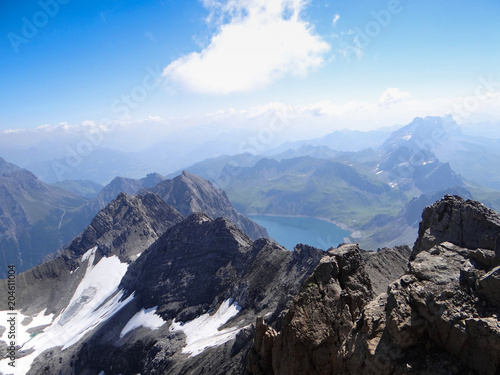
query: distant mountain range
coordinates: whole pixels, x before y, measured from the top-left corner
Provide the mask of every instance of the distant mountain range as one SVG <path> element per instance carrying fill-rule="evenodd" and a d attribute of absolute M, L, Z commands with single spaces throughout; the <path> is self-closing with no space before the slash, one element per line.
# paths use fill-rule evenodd
<path fill-rule="evenodd" d="M 234 155 L 238 153 L 238 140 L 242 141 L 253 135 L 236 129 L 230 134 L 211 134 L 208 128 L 200 128 L 195 136 L 191 136 L 191 143 L 184 141 L 162 141 L 139 152 L 106 148 L 102 146 L 93 148 L 87 153 L 81 155 L 73 148 L 64 147 L 78 142 L 65 138 L 59 146 L 56 140 L 24 150 L 4 145 L 2 149 L 6 158 L 31 171 L 43 181 L 49 183 L 65 180 L 90 180 L 106 186 L 116 175 L 136 179 L 152 172 L 157 172 L 171 177 L 175 170 L 177 175 L 189 166 L 208 158 L 217 158 L 221 155 Z M 490 188 L 500 190 L 499 173 L 490 173 L 498 164 L 500 152 L 499 143 L 500 136 L 494 124 L 474 124 L 458 125 L 449 117 L 417 118 L 408 125 L 398 125 L 367 132 L 351 130 L 341 130 L 316 138 L 285 143 L 277 147 L 266 144 L 261 148 L 254 150 L 262 157 L 270 157 L 278 159 L 306 156 L 321 158 L 330 158 L 339 153 L 356 153 L 369 149 L 376 151 L 388 144 L 388 138 L 396 138 L 400 135 L 412 133 L 413 138 L 410 142 L 419 149 L 428 149 L 443 163 L 450 163 L 452 170 L 469 180 Z M 57 159 L 53 155 L 62 153 L 54 150 L 66 150 Z"/>
<path fill-rule="evenodd" d="M 8 264 L 15 264 L 20 271 L 26 270 L 40 263 L 48 253 L 60 248 L 76 235 L 87 224 L 73 217 L 77 209 L 85 203 L 86 199 L 56 187 L 50 186 L 42 182 L 30 172 L 7 162 L 0 158 L 0 275 L 5 278 Z"/>
<path fill-rule="evenodd" d="M 491 188 L 492 174 L 483 171 L 483 180 L 469 180 L 466 176 L 477 174 L 476 163 L 461 162 L 461 153 L 449 151 L 455 147 L 461 150 L 465 147 L 478 149 L 485 139 L 464 136 L 457 125 L 449 118 L 430 117 L 416 118 L 413 122 L 390 133 L 377 133 L 373 144 L 379 144 L 378 148 L 351 152 L 334 150 L 321 142 L 334 144 L 335 135 L 340 143 L 349 138 L 353 143 L 357 133 L 337 132 L 328 137 L 315 140 L 313 145 L 302 142 L 287 150 L 283 146 L 275 155 L 261 156 L 242 154 L 205 160 L 185 169 L 204 177 L 225 190 L 234 205 L 242 212 L 263 214 L 300 215 L 332 219 L 345 225 L 354 230 L 354 241 L 362 241 L 363 247 L 374 248 L 412 242 L 416 234 L 419 216 L 411 213 L 419 211 L 445 193 L 459 193 L 463 196 L 480 199 L 493 208 L 500 209 L 500 193 Z M 487 141 L 485 151 L 489 153 L 496 141 Z M 454 166 L 460 167 L 461 163 L 460 173 L 454 170 Z M 498 168 L 487 163 L 487 167 Z M 381 142 L 381 134 L 386 138 Z"/>

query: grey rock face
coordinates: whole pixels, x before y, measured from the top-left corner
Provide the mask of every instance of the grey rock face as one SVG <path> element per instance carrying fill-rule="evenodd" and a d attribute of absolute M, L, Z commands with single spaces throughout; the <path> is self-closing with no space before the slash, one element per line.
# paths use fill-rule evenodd
<path fill-rule="evenodd" d="M 241 306 L 253 309 L 271 311 L 269 305 L 276 305 L 283 296 L 277 292 L 277 284 L 288 288 L 285 293 L 292 293 L 300 287 L 300 282 L 321 258 L 322 250 L 290 252 L 266 239 L 261 239 L 253 242 L 233 224 L 224 218 L 213 219 L 203 214 L 192 214 L 186 220 L 170 229 L 157 241 L 135 262 L 131 266 L 122 281 L 123 288 L 129 293 L 134 292 L 144 306 L 159 305 L 158 312 L 165 317 L 177 317 L 182 321 L 190 320 L 228 298 L 234 298 Z"/>
<path fill-rule="evenodd" d="M 420 227 L 420 235 L 414 247 L 408 272 L 389 286 L 388 290 L 366 306 L 342 347 L 339 356 L 341 373 L 352 374 L 492 374 L 497 374 L 500 369 L 500 330 L 498 290 L 498 268 L 500 262 L 494 251 L 498 229 L 498 215 L 477 202 L 465 201 L 458 197 L 447 197 L 425 209 Z M 477 248 L 484 245 L 486 249 Z"/>
<path fill-rule="evenodd" d="M 473 249 L 481 248 L 485 249 L 494 250 L 499 257 L 500 255 L 500 215 L 496 212 L 488 208 L 479 202 L 469 200 L 465 201 L 461 197 L 447 195 L 443 199 L 424 209 L 421 223 L 419 227 L 419 235 L 414 247 L 412 257 L 418 253 L 446 241 L 450 242 L 458 246 Z"/>
<path fill-rule="evenodd" d="M 373 290 L 375 295 L 386 292 L 388 286 L 391 282 L 404 274 L 407 270 L 407 265 L 411 250 L 408 246 L 397 246 L 392 249 L 384 248 L 376 252 L 368 251 L 364 251 L 361 253 L 364 263 L 364 267 L 366 272 L 370 278 Z"/>
<path fill-rule="evenodd" d="M 134 293 L 134 299 L 129 311 L 121 314 L 95 332 L 84 348 L 78 351 L 76 365 L 82 373 L 96 371 L 131 373 L 129 367 L 121 365 L 125 352 L 134 365 L 134 371 L 151 374 L 183 374 L 187 373 L 234 374 L 243 374 L 246 364 L 245 359 L 253 337 L 252 324 L 259 315 L 271 315 L 288 301 L 298 292 L 305 279 L 317 265 L 324 252 L 307 246 L 299 246 L 295 252 L 291 252 L 266 239 L 252 241 L 236 226 L 223 218 L 213 219 L 203 214 L 192 214 L 187 219 L 171 228 L 135 261 L 130 266 L 121 284 L 126 296 Z M 203 314 L 217 311 L 222 302 L 230 298 L 238 302 L 242 310 L 224 326 L 240 330 L 235 339 L 223 345 L 208 349 L 193 357 L 180 353 L 185 344 L 183 334 L 170 332 L 168 328 L 172 320 L 188 322 Z M 142 307 L 148 308 L 157 305 L 157 313 L 166 321 L 165 327 L 151 334 L 139 329 L 121 338 L 117 336 L 132 314 Z"/>
<path fill-rule="evenodd" d="M 284 316 L 281 330 L 278 333 L 258 319 L 254 348 L 250 356 L 248 373 L 255 374 L 334 374 L 338 370 L 337 353 L 364 305 L 373 297 L 370 280 L 363 267 L 358 245 L 343 245 L 338 248 L 329 250 L 327 256 L 323 257 L 311 276 L 305 281 L 303 289 Z"/>
<path fill-rule="evenodd" d="M 117 255 L 124 262 L 134 260 L 137 254 L 143 251 L 170 227 L 183 220 L 182 215 L 154 194 L 149 193 L 144 195 L 132 196 L 121 194 L 95 217 L 93 221 L 81 235 L 76 238 L 65 252 L 56 258 L 17 275 L 17 303 L 25 312 L 36 313 L 47 308 L 48 313 L 57 313 L 65 307 L 82 278 L 84 272 L 81 267 L 80 256 L 94 246 L 99 245 L 98 259 L 104 256 Z M 5 295 L 7 288 L 2 286 L 0 297 L 7 299 Z M 5 280 L 0 280 L 0 284 L 4 286 Z"/>
<path fill-rule="evenodd" d="M 166 203 L 159 197 L 151 193 L 147 193 L 143 195 L 131 196 L 121 192 L 116 198 L 97 214 L 85 231 L 76 238 L 69 246 L 69 250 L 80 256 L 91 247 L 98 245 L 102 252 L 107 255 L 118 255 L 122 261 L 128 261 L 133 256 L 143 251 L 163 234 L 167 229 L 185 219 L 176 209 Z"/>

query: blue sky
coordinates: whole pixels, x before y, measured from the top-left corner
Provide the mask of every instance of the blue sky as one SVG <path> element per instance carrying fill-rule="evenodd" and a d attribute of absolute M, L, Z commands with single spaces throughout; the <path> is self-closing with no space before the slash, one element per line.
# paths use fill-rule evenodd
<path fill-rule="evenodd" d="M 468 108 L 459 120 L 499 119 L 500 65 L 500 2 L 493 0 L 480 1 L 374 0 L 350 1 L 255 0 L 149 1 L 82 1 L 54 0 L 21 2 L 9 0 L 0 2 L 0 129 L 31 129 L 65 123 L 75 125 L 106 120 L 139 123 L 145 119 L 160 119 L 169 122 L 191 117 L 198 125 L 209 114 L 218 113 L 220 121 L 235 122 L 267 110 L 287 110 L 303 124 L 323 115 L 322 130 L 328 124 L 341 127 L 369 128 L 411 121 L 411 117 L 451 113 L 456 106 Z M 216 120 L 212 117 L 206 122 L 213 125 Z"/>

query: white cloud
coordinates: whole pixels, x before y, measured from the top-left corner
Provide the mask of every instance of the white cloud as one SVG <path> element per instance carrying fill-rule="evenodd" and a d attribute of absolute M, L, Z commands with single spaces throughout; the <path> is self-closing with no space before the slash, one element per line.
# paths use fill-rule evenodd
<path fill-rule="evenodd" d="M 320 66 L 324 61 L 323 57 L 331 47 L 317 35 L 308 23 L 300 19 L 300 14 L 305 6 L 304 0 L 230 0 L 223 2 L 212 0 L 204 0 L 204 5 L 210 8 L 209 22 L 220 24 L 216 33 L 211 39 L 210 44 L 200 52 L 193 52 L 174 61 L 164 69 L 163 75 L 168 82 L 174 82 L 191 91 L 205 93 L 225 94 L 248 91 L 264 87 L 283 76 L 287 75 L 304 76 L 312 69 Z"/>
<path fill-rule="evenodd" d="M 411 96 L 409 92 L 402 91 L 398 88 L 387 88 L 382 94 L 379 99 L 379 106 L 383 108 L 387 109 L 392 106 L 399 103 L 405 99 L 409 98 Z"/>
<path fill-rule="evenodd" d="M 332 22 L 334 27 L 335 26 L 336 26 L 337 21 L 340 19 L 340 15 L 339 14 L 335 14 Z"/>

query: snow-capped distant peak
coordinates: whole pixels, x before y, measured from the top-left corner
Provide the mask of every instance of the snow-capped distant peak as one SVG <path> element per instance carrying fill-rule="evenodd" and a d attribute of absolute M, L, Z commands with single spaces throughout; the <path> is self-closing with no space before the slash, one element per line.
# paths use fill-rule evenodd
<path fill-rule="evenodd" d="M 411 139 L 412 137 L 412 133 L 409 133 L 409 134 L 402 137 L 403 140 L 407 141 Z"/>

